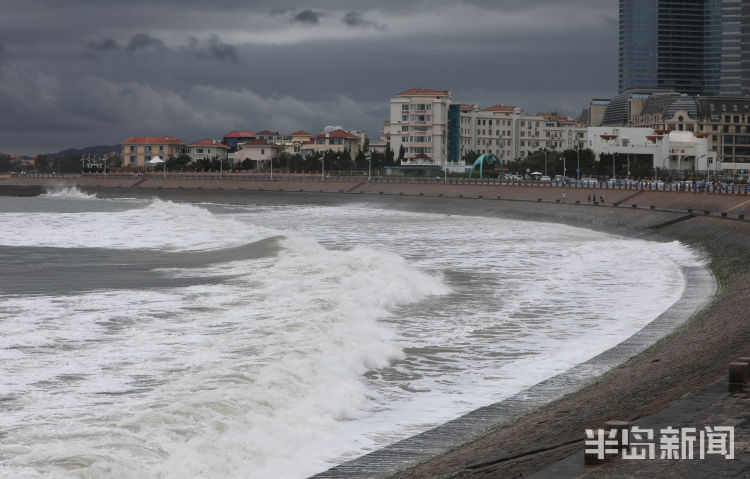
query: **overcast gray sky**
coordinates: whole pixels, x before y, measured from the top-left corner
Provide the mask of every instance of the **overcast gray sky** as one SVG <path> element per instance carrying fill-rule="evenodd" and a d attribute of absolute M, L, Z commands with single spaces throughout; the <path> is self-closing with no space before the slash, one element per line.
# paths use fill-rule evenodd
<path fill-rule="evenodd" d="M 577 115 L 592 97 L 611 97 L 616 91 L 617 65 L 617 0 L 436 0 L 414 1 L 382 0 L 375 2 L 332 0 L 292 1 L 200 0 L 0 0 L 0 152 L 29 154 L 102 144 L 118 144 L 130 136 L 175 136 L 190 143 L 207 137 L 219 138 L 232 129 L 272 130 L 287 134 L 300 128 L 317 134 L 328 124 L 363 130 L 376 139 L 388 114 L 388 100 L 404 89 L 415 87 L 452 90 L 455 100 L 487 106 L 500 103 L 516 105 L 531 113 L 554 110 Z"/>

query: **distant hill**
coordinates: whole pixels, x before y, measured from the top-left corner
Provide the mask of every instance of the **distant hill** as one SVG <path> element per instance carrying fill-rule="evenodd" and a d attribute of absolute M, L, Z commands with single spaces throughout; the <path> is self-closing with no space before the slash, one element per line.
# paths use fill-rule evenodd
<path fill-rule="evenodd" d="M 72 155 L 80 156 L 89 154 L 94 155 L 101 156 L 111 152 L 121 152 L 121 145 L 99 145 L 97 146 L 91 146 L 80 149 L 71 148 L 55 153 L 51 153 L 44 156 L 56 158 L 63 158 Z"/>

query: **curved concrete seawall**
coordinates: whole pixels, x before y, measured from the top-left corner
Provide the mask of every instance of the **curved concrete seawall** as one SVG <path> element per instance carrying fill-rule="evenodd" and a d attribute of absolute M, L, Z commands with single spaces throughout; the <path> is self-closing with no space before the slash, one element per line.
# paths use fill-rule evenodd
<path fill-rule="evenodd" d="M 135 188 L 123 183 L 109 186 L 81 185 L 85 191 L 104 197 L 158 197 L 177 200 L 259 204 L 285 204 L 308 203 L 330 205 L 357 203 L 376 208 L 391 208 L 427 212 L 500 217 L 557 222 L 656 241 L 679 240 L 709 253 L 711 275 L 704 269 L 687 268 L 688 289 L 680 302 L 626 342 L 567 372 L 503 402 L 473 412 L 436 429 L 327 472 L 318 477 L 391 477 L 402 478 L 455 477 L 524 477 L 583 448 L 583 429 L 600 426 L 609 419 L 633 420 L 658 412 L 689 392 L 700 390 L 724 375 L 727 361 L 750 353 L 750 325 L 747 321 L 750 301 L 750 223 L 739 218 L 750 208 L 750 196 L 604 190 L 606 207 L 588 203 L 589 190 L 567 190 L 566 203 L 559 202 L 561 189 L 507 186 L 412 184 L 356 184 L 292 182 L 222 182 L 202 183 L 167 180 L 142 184 Z M 21 185 L 0 185 L 0 194 L 18 192 Z M 700 309 L 709 300 L 714 283 L 719 289 L 707 307 Z M 38 184 L 29 181 L 28 188 L 38 188 Z M 75 180 L 55 183 L 75 184 Z"/>

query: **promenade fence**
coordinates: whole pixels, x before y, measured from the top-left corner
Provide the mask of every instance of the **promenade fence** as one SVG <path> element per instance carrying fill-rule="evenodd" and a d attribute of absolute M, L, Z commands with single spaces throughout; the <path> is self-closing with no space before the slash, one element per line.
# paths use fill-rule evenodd
<path fill-rule="evenodd" d="M 518 186 L 542 188 L 556 188 L 613 190 L 687 192 L 721 194 L 750 194 L 750 185 L 738 184 L 727 184 L 717 185 L 713 184 L 671 183 L 666 184 L 633 182 L 583 182 L 554 180 L 547 182 L 526 180 L 514 181 L 506 181 L 499 179 L 477 179 L 441 177 L 427 178 L 378 176 L 369 178 L 361 176 L 322 176 L 313 174 L 297 174 L 281 173 L 277 174 L 263 173 L 206 172 L 188 173 L 153 173 L 140 174 L 122 173 L 50 174 L 13 174 L 12 177 L 25 178 L 74 178 L 111 179 L 187 180 L 204 181 L 210 180 L 233 181 L 286 181 L 340 183 L 416 184 L 482 185 L 491 186 Z"/>

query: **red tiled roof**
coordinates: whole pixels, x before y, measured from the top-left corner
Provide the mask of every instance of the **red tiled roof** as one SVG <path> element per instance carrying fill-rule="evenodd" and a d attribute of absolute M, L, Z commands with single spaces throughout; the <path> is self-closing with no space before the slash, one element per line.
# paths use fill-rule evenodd
<path fill-rule="evenodd" d="M 301 130 L 290 134 L 289 136 L 313 136 L 312 134 Z"/>
<path fill-rule="evenodd" d="M 184 145 L 186 143 L 174 137 L 131 137 L 126 140 L 123 144 L 167 144 Z"/>
<path fill-rule="evenodd" d="M 460 109 L 462 110 L 466 110 L 473 109 L 474 105 L 472 104 L 460 104 Z"/>
<path fill-rule="evenodd" d="M 322 133 L 315 138 L 345 138 L 361 140 L 360 136 L 353 135 L 343 130 L 335 130 L 329 133 Z"/>
<path fill-rule="evenodd" d="M 423 153 L 420 153 L 413 158 L 416 159 L 431 159 L 431 157 Z"/>
<path fill-rule="evenodd" d="M 502 105 L 496 105 L 486 108 L 485 108 L 480 111 L 500 111 L 511 112 L 516 108 L 513 106 L 507 106 L 500 104 Z"/>
<path fill-rule="evenodd" d="M 220 148 L 229 148 L 229 147 L 223 144 L 212 139 L 204 139 L 197 142 L 192 143 L 188 146 L 214 146 Z"/>
<path fill-rule="evenodd" d="M 223 138 L 253 138 L 257 136 L 253 133 L 254 132 L 249 131 L 232 131 L 223 136 L 225 137 Z"/>
<path fill-rule="evenodd" d="M 277 132 L 272 132 L 267 130 L 263 130 L 263 131 L 257 133 L 256 136 L 279 136 L 279 133 Z"/>
<path fill-rule="evenodd" d="M 434 96 L 449 95 L 451 91 L 447 90 L 437 90 L 417 88 L 412 88 L 398 94 L 398 96 Z"/>

